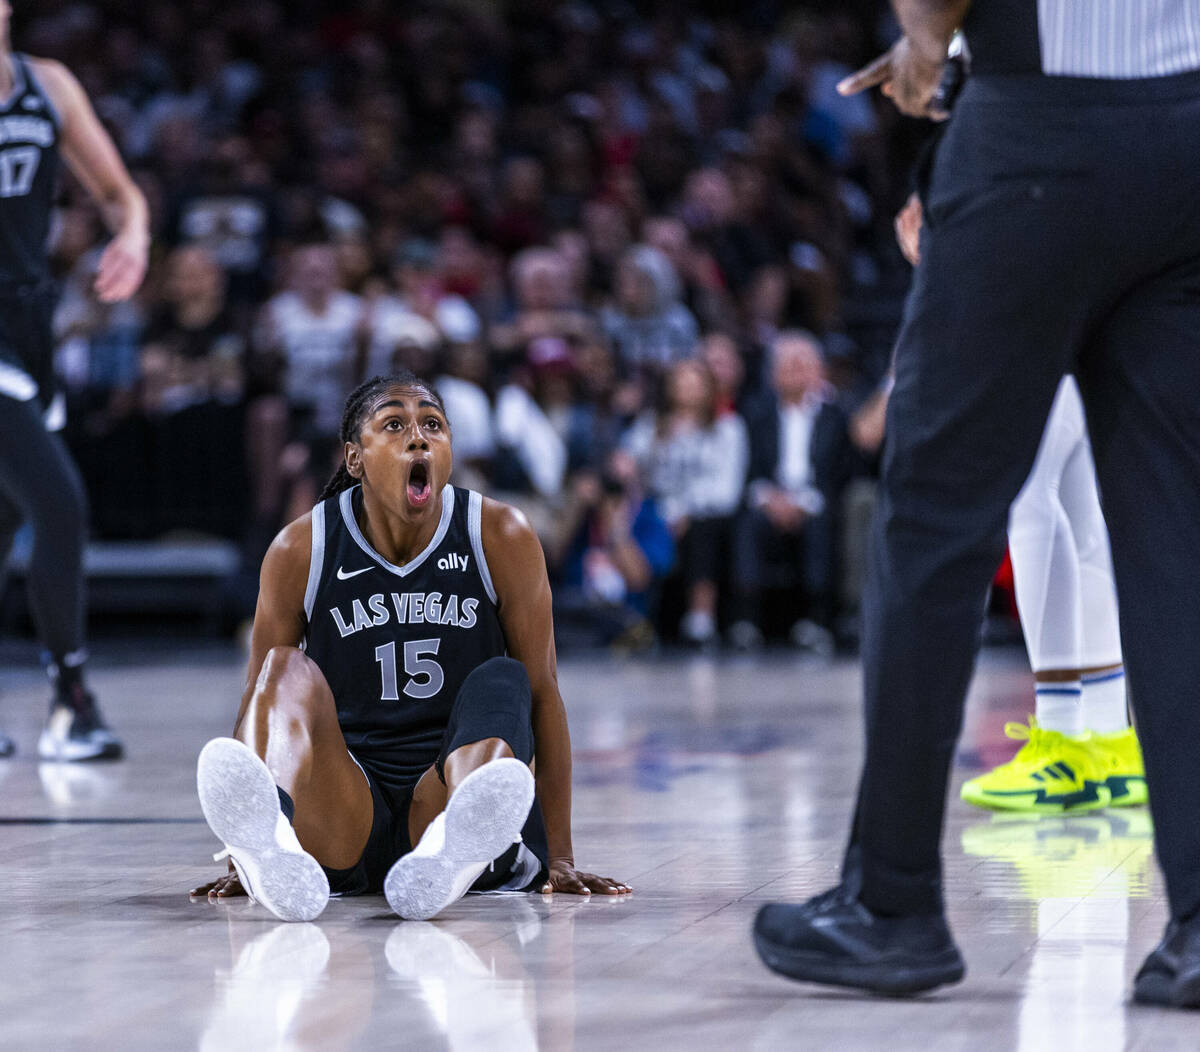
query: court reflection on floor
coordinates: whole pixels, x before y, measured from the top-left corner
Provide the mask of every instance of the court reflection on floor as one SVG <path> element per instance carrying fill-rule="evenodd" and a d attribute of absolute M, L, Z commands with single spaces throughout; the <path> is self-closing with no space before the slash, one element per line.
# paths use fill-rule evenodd
<path fill-rule="evenodd" d="M 1130 901 L 1150 898 L 1153 863 L 1153 827 L 1147 809 L 1139 808 L 1101 814 L 1055 817 L 998 814 L 962 829 L 961 843 L 964 854 L 1016 869 L 1017 882 L 997 873 L 997 883 L 1009 898 L 1016 889 L 1030 902 L 1031 958 L 1021 995 L 1018 1023 L 1019 1052 L 1041 1050 L 1064 1017 L 1074 1020 L 1074 1046 L 1094 1052 L 1125 1049 Z M 988 888 L 987 872 L 979 873 L 981 887 Z"/>
<path fill-rule="evenodd" d="M 230 959 L 215 967 L 213 1004 L 199 1047 L 205 1052 L 225 1052 L 232 1047 L 271 1050 L 347 1049 L 390 1039 L 404 1047 L 445 1047 L 455 1052 L 482 1049 L 523 1052 L 544 1048 L 571 1050 L 574 1046 L 574 910 L 549 912 L 538 897 L 505 895 L 492 921 L 479 914 L 452 922 L 394 922 L 382 916 L 367 926 L 274 923 L 264 928 L 252 922 L 259 914 L 250 904 L 228 904 Z M 538 1011 L 538 990 L 553 990 L 553 1009 Z M 403 1019 L 402 1034 L 394 1025 Z"/>

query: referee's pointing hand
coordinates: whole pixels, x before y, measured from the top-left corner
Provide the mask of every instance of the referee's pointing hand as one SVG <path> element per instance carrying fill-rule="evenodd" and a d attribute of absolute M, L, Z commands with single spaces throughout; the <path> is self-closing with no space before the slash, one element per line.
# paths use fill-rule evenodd
<path fill-rule="evenodd" d="M 949 115 L 934 106 L 934 98 L 940 83 L 945 59 L 932 61 L 919 52 L 908 36 L 903 36 L 890 50 L 839 83 L 837 89 L 841 95 L 852 95 L 878 85 L 884 94 L 892 99 L 899 110 L 906 115 L 940 120 Z"/>

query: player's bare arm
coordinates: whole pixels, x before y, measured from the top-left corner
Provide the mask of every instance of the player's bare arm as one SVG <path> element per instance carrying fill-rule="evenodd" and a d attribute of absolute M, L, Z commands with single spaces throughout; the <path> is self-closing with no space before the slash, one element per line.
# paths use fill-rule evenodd
<path fill-rule="evenodd" d="M 235 737 L 243 721 L 266 657 L 273 647 L 298 646 L 304 634 L 304 596 L 311 553 L 311 514 L 307 514 L 285 527 L 274 540 L 265 555 L 260 574 L 260 586 L 252 631 L 246 681 L 233 731 Z M 191 891 L 192 897 L 226 898 L 246 895 L 231 862 L 228 873 Z"/>
<path fill-rule="evenodd" d="M 633 890 L 628 884 L 576 869 L 571 830 L 571 745 L 565 711 L 558 685 L 550 587 L 540 542 L 523 514 L 507 505 L 485 498 L 482 519 L 483 542 L 497 596 L 499 616 L 510 655 L 524 664 L 532 687 L 532 718 L 536 751 L 535 780 L 545 820 L 549 851 L 549 879 L 543 890 L 587 895 L 593 892 L 616 896 Z"/>
<path fill-rule="evenodd" d="M 97 202 L 113 237 L 101 256 L 95 283 L 96 293 L 104 303 L 126 300 L 138 290 L 145 275 L 150 240 L 147 202 L 123 164 L 112 140 L 102 125 L 78 80 L 59 62 L 47 59 L 31 59 L 32 64 L 41 84 L 50 97 L 61 119 L 61 149 L 63 158 L 74 175 Z"/>

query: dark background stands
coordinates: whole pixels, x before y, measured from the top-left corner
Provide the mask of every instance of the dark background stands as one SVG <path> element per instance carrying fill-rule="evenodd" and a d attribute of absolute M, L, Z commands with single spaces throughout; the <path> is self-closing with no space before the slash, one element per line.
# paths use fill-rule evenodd
<path fill-rule="evenodd" d="M 583 3 L 282 3 L 50 1 L 16 11 L 17 47 L 64 60 L 79 75 L 151 203 L 156 242 L 152 277 L 135 304 L 111 310 L 92 301 L 86 280 L 102 237 L 95 213 L 77 187 L 65 185 L 51 252 L 65 289 L 58 321 L 60 371 L 72 398 L 71 442 L 86 473 L 97 539 L 140 542 L 166 534 L 217 537 L 241 548 L 249 577 L 273 531 L 308 505 L 330 465 L 332 405 L 363 374 L 399 363 L 446 380 L 460 448 L 460 481 L 518 501 L 548 541 L 581 471 L 597 472 L 653 409 L 668 368 L 702 360 L 714 383 L 719 417 L 731 421 L 769 387 L 768 345 L 783 329 L 812 330 L 828 360 L 829 403 L 853 412 L 882 377 L 909 275 L 892 242 L 891 219 L 909 190 L 903 178 L 924 131 L 865 98 L 841 99 L 832 86 L 895 32 L 884 3 L 623 4 Z M 714 628 L 734 621 L 731 580 L 682 606 L 711 612 Z M 730 523 L 742 492 L 704 542 L 710 567 L 731 551 Z M 840 543 L 834 510 L 831 542 L 815 546 L 832 576 Z M 687 529 L 680 534 L 680 573 L 693 563 Z"/>

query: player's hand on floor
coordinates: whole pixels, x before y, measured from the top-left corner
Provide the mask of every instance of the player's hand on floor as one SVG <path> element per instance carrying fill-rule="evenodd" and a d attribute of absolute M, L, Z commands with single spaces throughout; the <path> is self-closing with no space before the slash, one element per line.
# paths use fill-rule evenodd
<path fill-rule="evenodd" d="M 241 883 L 236 871 L 231 871 L 214 881 L 191 890 L 189 894 L 191 898 L 202 898 L 207 897 L 209 901 L 216 901 L 222 899 L 246 896 L 246 892 Z"/>
<path fill-rule="evenodd" d="M 628 884 L 578 870 L 567 860 L 552 860 L 549 865 L 549 878 L 542 888 L 542 894 L 557 892 L 587 896 L 593 893 L 607 895 L 622 895 L 631 893 L 633 889 Z"/>

